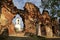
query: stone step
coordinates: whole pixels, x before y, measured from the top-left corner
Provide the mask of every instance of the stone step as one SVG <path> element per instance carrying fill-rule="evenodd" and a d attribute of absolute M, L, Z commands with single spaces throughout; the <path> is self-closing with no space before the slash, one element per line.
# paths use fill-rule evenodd
<path fill-rule="evenodd" d="M 21 37 L 28 37 L 24 35 L 26 33 L 22 32 L 24 33 L 17 33 L 8 35 L 10 36 Z"/>

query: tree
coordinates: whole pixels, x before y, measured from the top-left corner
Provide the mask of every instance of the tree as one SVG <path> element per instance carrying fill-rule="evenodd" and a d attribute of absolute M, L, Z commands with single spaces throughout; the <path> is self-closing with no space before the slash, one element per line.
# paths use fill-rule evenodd
<path fill-rule="evenodd" d="M 41 0 L 43 9 L 47 9 L 50 10 L 50 14 L 53 18 L 56 14 L 58 18 L 59 16 L 60 18 L 60 2 L 59 4 L 60 0 Z"/>

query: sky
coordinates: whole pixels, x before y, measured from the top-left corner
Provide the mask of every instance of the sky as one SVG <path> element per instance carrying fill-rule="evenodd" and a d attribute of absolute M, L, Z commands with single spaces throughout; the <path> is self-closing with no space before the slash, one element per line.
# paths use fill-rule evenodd
<path fill-rule="evenodd" d="M 14 5 L 19 9 L 25 9 L 23 8 L 26 2 L 30 2 L 36 5 L 39 9 L 42 14 L 43 9 L 41 7 L 40 9 L 41 1 L 42 0 L 12 0 Z"/>
<path fill-rule="evenodd" d="M 26 2 L 30 2 L 36 5 L 39 9 L 42 14 L 43 9 L 41 7 L 40 9 L 41 1 L 42 0 L 12 0 L 15 7 L 16 5 L 17 9 L 23 9 L 21 10 L 25 9 L 23 8 Z M 21 17 L 17 14 L 16 16 L 12 21 L 15 25 L 16 18 L 19 17 L 20 19 L 20 23 L 22 24 L 20 24 L 23 28 L 24 25 Z"/>

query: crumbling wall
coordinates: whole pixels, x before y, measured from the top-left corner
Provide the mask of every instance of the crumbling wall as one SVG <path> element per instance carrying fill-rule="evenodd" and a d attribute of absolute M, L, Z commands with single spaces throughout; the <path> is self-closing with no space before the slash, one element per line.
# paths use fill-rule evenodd
<path fill-rule="evenodd" d="M 53 36 L 52 27 L 51 23 L 51 19 L 48 13 L 50 12 L 44 10 L 42 14 L 42 15 L 44 22 L 43 23 L 45 27 L 46 31 L 46 36 L 51 37 Z"/>
<path fill-rule="evenodd" d="M 14 31 L 14 24 L 12 23 L 12 20 L 18 12 L 20 16 L 21 15 L 23 19 L 24 22 L 24 25 L 25 25 L 25 30 L 24 31 L 25 33 L 31 33 L 31 34 L 35 34 L 35 35 L 38 34 L 40 36 L 42 35 L 42 30 L 45 30 L 46 34 L 44 35 L 51 37 L 53 36 L 53 32 L 52 32 L 52 22 L 51 22 L 51 19 L 47 11 L 43 11 L 43 13 L 41 15 L 38 7 L 33 4 L 29 2 L 26 3 L 24 7 L 24 10 L 19 10 L 13 5 L 12 0 L 8 0 L 6 1 L 4 0 L 3 5 L 2 5 L 2 8 L 1 8 L 2 10 L 1 10 L 2 14 L 4 15 L 2 18 L 0 18 L 0 27 L 2 27 L 1 24 L 8 28 L 9 31 L 9 34 L 14 34 L 16 32 Z M 53 23 L 53 25 L 56 25 Z M 2 23 L 2 21 L 4 22 Z M 43 24 L 43 27 L 42 27 Z M 5 17 L 3 18 L 3 17 Z M 6 24 L 6 23 L 8 23 Z M 7 21 L 7 22 L 6 21 Z M 6 22 L 6 23 L 5 23 Z"/>
<path fill-rule="evenodd" d="M 25 28 L 26 32 L 30 32 L 31 33 L 36 34 L 36 24 L 38 20 L 38 16 L 40 15 L 37 14 L 40 14 L 38 7 L 37 8 L 34 4 L 27 2 L 24 7 L 26 11 L 27 10 L 26 14 L 25 12 Z"/>

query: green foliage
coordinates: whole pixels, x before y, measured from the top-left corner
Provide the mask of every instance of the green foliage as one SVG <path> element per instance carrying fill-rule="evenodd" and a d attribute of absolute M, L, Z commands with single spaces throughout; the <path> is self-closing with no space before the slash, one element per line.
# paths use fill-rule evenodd
<path fill-rule="evenodd" d="M 54 9 L 52 9 L 51 12 L 52 16 L 54 17 L 54 16 L 56 13 L 55 14 L 56 10 Z"/>
<path fill-rule="evenodd" d="M 58 12 L 58 16 L 60 17 L 60 10 L 56 11 Z"/>
<path fill-rule="evenodd" d="M 54 16 L 57 15 L 58 17 L 60 17 L 60 11 L 59 11 L 60 10 L 60 0 L 45 0 L 45 1 L 41 0 L 42 1 L 42 6 L 44 9 L 50 9 L 50 13 L 53 14 L 51 16 Z M 58 12 L 59 11 L 59 12 Z"/>
<path fill-rule="evenodd" d="M 60 11 L 58 14 L 59 18 L 60 16 Z"/>

